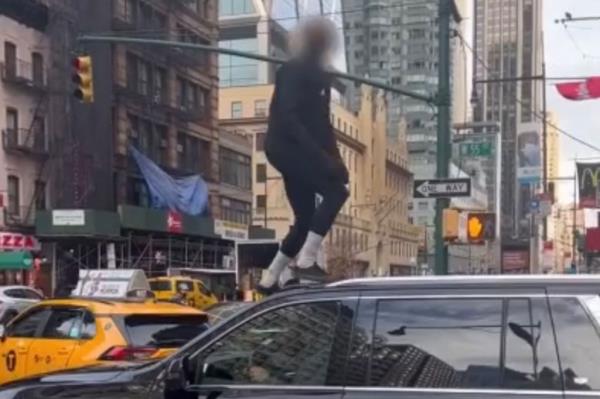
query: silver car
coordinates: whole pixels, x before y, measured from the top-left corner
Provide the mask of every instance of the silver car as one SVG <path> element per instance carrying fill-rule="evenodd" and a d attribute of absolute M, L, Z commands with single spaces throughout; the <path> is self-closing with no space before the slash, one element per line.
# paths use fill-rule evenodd
<path fill-rule="evenodd" d="M 41 293 L 36 290 L 26 286 L 2 286 L 0 289 L 0 324 L 5 324 L 26 308 L 41 301 L 44 297 Z"/>

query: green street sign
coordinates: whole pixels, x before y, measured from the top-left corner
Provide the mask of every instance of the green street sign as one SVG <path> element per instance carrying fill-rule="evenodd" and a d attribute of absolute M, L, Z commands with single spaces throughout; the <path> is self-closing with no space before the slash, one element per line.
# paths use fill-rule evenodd
<path fill-rule="evenodd" d="M 486 142 L 480 142 L 478 143 L 461 143 L 459 148 L 460 156 L 473 157 L 488 157 L 492 155 L 492 147 L 493 149 L 492 143 Z"/>

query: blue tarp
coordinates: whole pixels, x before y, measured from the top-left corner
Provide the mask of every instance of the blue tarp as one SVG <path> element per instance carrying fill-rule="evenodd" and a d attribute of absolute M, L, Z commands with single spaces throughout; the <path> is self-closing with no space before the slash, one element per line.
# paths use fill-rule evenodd
<path fill-rule="evenodd" d="M 129 150 L 136 162 L 143 176 L 148 188 L 150 194 L 152 207 L 160 209 L 167 209 L 195 216 L 203 214 L 206 210 L 208 203 L 208 188 L 206 183 L 199 174 L 182 178 L 175 178 L 169 175 L 150 159 L 134 147 L 130 145 Z"/>

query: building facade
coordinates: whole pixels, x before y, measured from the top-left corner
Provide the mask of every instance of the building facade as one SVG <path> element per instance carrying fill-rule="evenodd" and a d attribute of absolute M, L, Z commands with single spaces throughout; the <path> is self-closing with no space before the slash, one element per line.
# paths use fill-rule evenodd
<path fill-rule="evenodd" d="M 162 275 L 169 269 L 213 269 L 223 269 L 225 257 L 231 254 L 233 243 L 222 231 L 247 233 L 250 216 L 250 146 L 244 138 L 219 132 L 217 111 L 219 70 L 217 54 L 172 48 L 110 43 L 78 44 L 74 39 L 83 33 L 114 32 L 142 37 L 182 41 L 216 46 L 218 42 L 218 0 L 147 0 L 113 0 L 102 2 L 91 0 L 52 0 L 56 7 L 70 5 L 70 23 L 59 33 L 66 49 L 59 64 L 67 84 L 60 88 L 64 92 L 72 92 L 70 59 L 77 54 L 86 54 L 92 58 L 94 85 L 94 102 L 80 103 L 70 96 L 52 115 L 63 115 L 67 125 L 52 137 L 59 150 L 53 172 L 52 209 L 38 216 L 35 229 L 53 249 L 47 259 L 53 259 L 59 274 L 52 276 L 53 287 L 60 283 L 62 255 L 68 251 L 81 264 L 91 267 L 143 268 L 149 275 Z M 208 189 L 208 205 L 204 213 L 191 215 L 181 210 L 156 209 L 147 184 L 130 150 L 132 145 L 173 178 L 201 176 Z M 235 287 L 234 271 L 226 270 L 227 282 L 218 283 Z M 72 220 L 65 225 L 65 217 Z"/>
<path fill-rule="evenodd" d="M 500 222 L 502 227 L 502 246 L 522 245 L 525 249 L 529 244 L 531 236 L 539 236 L 539 226 L 531 221 L 529 206 L 532 196 L 539 192 L 542 167 L 541 136 L 542 81 L 534 80 L 476 83 L 481 80 L 492 79 L 500 76 L 516 77 L 541 76 L 543 51 L 542 30 L 542 0 L 509 1 L 493 0 L 484 2 L 474 1 L 474 42 L 475 56 L 473 60 L 474 69 L 473 112 L 475 122 L 500 122 L 502 137 L 501 185 L 502 189 Z"/>
<path fill-rule="evenodd" d="M 37 1 L 25 2 L 6 1 L 0 4 L 0 89 L 0 130 L 2 134 L 2 148 L 0 152 L 0 194 L 3 212 L 0 218 L 0 234 L 2 238 L 0 245 L 0 284 L 27 284 L 29 275 L 23 271 L 31 266 L 31 259 L 42 249 L 35 235 L 34 225 L 36 212 L 48 206 L 48 181 L 50 177 L 47 168 L 51 154 L 49 136 L 51 96 L 50 91 L 50 66 L 52 62 L 50 29 L 50 10 L 46 2 Z M 13 257 L 19 254 L 29 257 L 29 265 L 9 265 L 2 258 Z M 6 266 L 16 271 L 3 271 Z"/>
<path fill-rule="evenodd" d="M 378 80 L 422 94 L 434 96 L 438 89 L 438 2 L 417 2 L 409 0 L 349 0 L 342 2 L 345 53 L 348 72 Z M 433 178 L 435 174 L 437 133 L 437 127 L 435 109 L 422 101 L 387 92 L 388 116 L 387 136 L 394 138 L 401 134 L 401 122 L 405 121 L 410 170 L 419 177 Z M 451 82 L 453 123 L 463 123 L 467 117 L 468 87 L 465 65 L 468 60 L 458 36 L 451 40 Z M 460 14 L 470 2 L 466 0 L 452 1 L 452 29 L 462 32 L 470 21 L 460 22 Z M 422 221 L 424 225 L 433 225 L 435 212 L 435 201 L 428 200 L 426 213 L 428 219 Z M 360 106 L 360 92 L 350 86 L 348 93 L 351 107 Z M 420 216 L 413 212 L 412 216 L 416 221 Z"/>
<path fill-rule="evenodd" d="M 269 0 L 219 0 L 219 46 L 225 48 L 268 55 L 276 57 L 284 57 L 287 51 L 287 32 L 272 16 L 274 3 Z M 219 67 L 219 87 L 229 87 L 268 84 L 273 82 L 276 66 L 265 62 L 221 54 L 218 61 Z"/>
<path fill-rule="evenodd" d="M 408 169 L 406 154 L 406 144 L 402 139 L 392 142 L 386 135 L 385 99 L 370 89 L 364 89 L 362 108 L 356 115 L 336 103 L 332 103 L 331 120 L 337 136 L 341 154 L 350 174 L 350 195 L 324 244 L 325 254 L 330 272 L 339 277 L 370 275 L 415 274 L 419 230 L 408 223 L 408 207 L 412 186 L 412 176 Z M 276 230 L 277 239 L 284 238 L 293 222 L 293 213 L 287 201 L 281 175 L 267 162 L 264 151 L 264 143 L 268 114 L 266 106 L 273 92 L 273 85 L 221 88 L 220 93 L 219 113 L 221 128 L 252 136 L 254 145 L 253 164 L 253 224 Z"/>

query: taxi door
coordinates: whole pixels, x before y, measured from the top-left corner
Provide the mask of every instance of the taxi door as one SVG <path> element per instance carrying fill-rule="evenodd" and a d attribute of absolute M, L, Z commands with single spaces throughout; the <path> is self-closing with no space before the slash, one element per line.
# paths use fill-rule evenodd
<path fill-rule="evenodd" d="M 27 366 L 28 356 L 32 345 L 36 340 L 45 324 L 50 312 L 46 307 L 35 307 L 30 309 L 12 321 L 6 328 L 5 337 L 0 339 L 0 385 L 16 380 L 29 376 Z"/>
<path fill-rule="evenodd" d="M 196 308 L 200 309 L 204 309 L 218 302 L 216 298 L 204 285 L 201 281 L 194 281 L 194 292 L 197 299 L 196 304 Z"/>
<path fill-rule="evenodd" d="M 81 330 L 82 320 L 84 313 L 81 309 L 70 307 L 54 307 L 51 311 L 45 326 L 38 339 L 33 342 L 29 348 L 27 360 L 27 374 L 31 376 L 41 374 L 43 374 L 67 368 L 70 357 L 79 341 Z"/>

